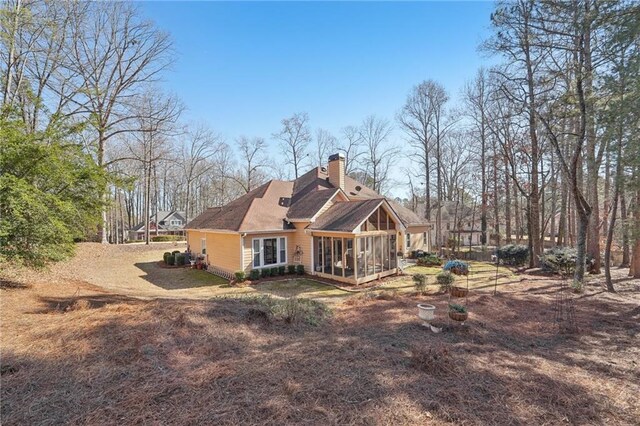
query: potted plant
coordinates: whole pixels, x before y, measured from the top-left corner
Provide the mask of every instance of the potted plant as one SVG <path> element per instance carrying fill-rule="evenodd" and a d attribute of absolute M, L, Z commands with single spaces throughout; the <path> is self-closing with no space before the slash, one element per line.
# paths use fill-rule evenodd
<path fill-rule="evenodd" d="M 454 286 L 450 287 L 450 293 L 452 297 L 458 297 L 456 298 L 464 297 L 468 295 L 468 289 L 466 288 L 461 287 L 457 286 Z"/>
<path fill-rule="evenodd" d="M 469 265 L 466 263 L 459 260 L 452 260 L 447 262 L 443 268 L 445 271 L 449 271 L 454 274 L 459 275 L 469 275 Z"/>
<path fill-rule="evenodd" d="M 463 306 L 458 304 L 449 304 L 449 314 L 448 312 L 449 317 L 453 320 L 462 322 L 466 321 L 468 317 L 468 313 L 466 307 Z"/>

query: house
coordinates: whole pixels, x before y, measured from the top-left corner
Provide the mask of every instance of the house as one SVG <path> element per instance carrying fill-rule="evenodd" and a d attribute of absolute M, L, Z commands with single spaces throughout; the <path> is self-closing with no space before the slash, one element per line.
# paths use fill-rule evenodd
<path fill-rule="evenodd" d="M 316 167 L 293 181 L 272 180 L 222 207 L 209 208 L 186 225 L 188 246 L 192 253 L 201 254 L 212 271 L 224 276 L 231 276 L 234 272 L 288 265 L 303 265 L 308 273 L 349 283 L 360 283 L 397 273 L 397 252 L 404 252 L 407 247 L 417 247 L 429 225 L 409 210 L 389 200 L 346 175 L 344 169 L 344 157 L 340 154 L 330 156 L 328 167 Z"/>
<path fill-rule="evenodd" d="M 150 226 L 149 228 L 151 236 L 162 235 L 185 235 L 184 228 L 186 222 L 186 217 L 185 212 L 177 211 L 159 211 L 150 217 Z M 145 223 L 143 222 L 137 225 L 133 228 L 129 230 L 129 238 L 132 240 L 143 240 L 145 237 Z"/>
<path fill-rule="evenodd" d="M 470 206 L 459 202 L 443 200 L 441 208 L 440 231 L 440 241 L 437 241 L 435 226 L 437 226 L 437 206 L 438 202 L 435 198 L 431 204 L 431 217 L 434 227 L 425 238 L 433 241 L 433 247 L 450 247 L 454 239 L 461 246 L 470 245 L 481 245 L 481 231 L 479 206 Z M 425 216 L 425 204 L 421 201 L 417 206 L 417 214 L 421 216 Z"/>

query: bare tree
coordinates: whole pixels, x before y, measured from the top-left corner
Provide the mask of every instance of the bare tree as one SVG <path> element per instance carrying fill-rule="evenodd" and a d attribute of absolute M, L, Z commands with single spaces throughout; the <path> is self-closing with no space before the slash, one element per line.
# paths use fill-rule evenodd
<path fill-rule="evenodd" d="M 338 150 L 344 154 L 345 158 L 345 173 L 350 174 L 356 171 L 359 158 L 364 154 L 363 150 L 363 142 L 359 130 L 356 126 L 347 126 L 341 129 L 342 139 L 338 144 Z"/>
<path fill-rule="evenodd" d="M 315 134 L 315 139 L 316 157 L 317 165 L 320 166 L 326 163 L 329 155 L 333 154 L 333 152 L 337 146 L 337 139 L 328 131 L 326 129 L 318 128 Z"/>
<path fill-rule="evenodd" d="M 381 118 L 372 115 L 365 118 L 360 126 L 359 133 L 364 145 L 365 149 L 363 157 L 363 166 L 362 171 L 366 181 L 375 191 L 382 193 L 386 188 L 389 182 L 389 172 L 394 158 L 398 151 L 395 146 L 390 145 L 389 138 L 392 129 L 391 124 L 387 119 Z"/>
<path fill-rule="evenodd" d="M 282 127 L 280 132 L 272 134 L 273 138 L 278 139 L 281 143 L 281 149 L 286 160 L 286 164 L 293 166 L 295 179 L 299 178 L 299 173 L 304 166 L 305 159 L 308 157 L 308 148 L 311 141 L 311 136 L 309 128 L 309 115 L 304 111 L 303 113 L 297 113 L 288 118 L 281 120 Z"/>
<path fill-rule="evenodd" d="M 416 163 L 420 166 L 421 171 L 419 175 L 424 179 L 425 199 L 425 218 L 431 221 L 431 196 L 430 187 L 431 163 L 433 139 L 432 133 L 434 114 L 432 98 L 432 94 L 440 88 L 438 84 L 434 80 L 429 80 L 421 83 L 413 88 L 407 97 L 405 104 L 397 117 L 400 127 L 407 135 L 409 139 L 409 143 L 414 149 L 416 155 L 412 157 Z"/>
<path fill-rule="evenodd" d="M 182 153 L 180 161 L 185 187 L 184 207 L 187 222 L 193 217 L 193 185 L 200 177 L 208 173 L 215 165 L 212 160 L 221 148 L 221 138 L 205 125 L 196 125 L 188 128 L 182 149 Z"/>
<path fill-rule="evenodd" d="M 136 111 L 139 131 L 135 133 L 127 133 L 131 136 L 127 140 L 128 150 L 132 158 L 142 163 L 144 172 L 144 203 L 145 241 L 148 245 L 150 241 L 150 217 L 152 208 L 157 213 L 157 207 L 152 205 L 152 181 L 155 182 L 153 174 L 157 162 L 166 157 L 171 150 L 170 139 L 175 130 L 174 126 L 182 111 L 182 105 L 173 97 L 159 95 L 157 91 L 148 91 L 141 96 L 133 107 Z M 113 160 L 108 163 L 113 164 Z"/>
<path fill-rule="evenodd" d="M 268 168 L 268 159 L 266 156 L 266 151 L 267 145 L 265 140 L 259 137 L 249 138 L 245 136 L 241 136 L 237 141 L 238 148 L 240 156 L 240 162 L 237 175 L 234 179 L 242 188 L 245 193 L 249 192 L 264 181 L 265 176 L 263 169 Z"/>
<path fill-rule="evenodd" d="M 104 159 L 106 143 L 114 136 L 139 131 L 140 122 L 145 120 L 153 121 L 158 119 L 157 114 L 164 114 L 151 105 L 143 111 L 146 116 L 141 116 L 134 102 L 140 91 L 154 82 L 158 81 L 162 74 L 171 64 L 173 60 L 172 44 L 168 34 L 159 30 L 149 21 L 142 20 L 135 6 L 128 3 L 114 2 L 93 3 L 86 20 L 75 26 L 72 69 L 77 96 L 70 100 L 77 110 L 91 118 L 90 123 L 95 132 L 94 144 L 97 164 L 102 167 L 107 166 Z M 103 243 L 107 242 L 105 233 L 101 230 Z M 106 222 L 106 209 L 103 215 L 103 222 Z"/>

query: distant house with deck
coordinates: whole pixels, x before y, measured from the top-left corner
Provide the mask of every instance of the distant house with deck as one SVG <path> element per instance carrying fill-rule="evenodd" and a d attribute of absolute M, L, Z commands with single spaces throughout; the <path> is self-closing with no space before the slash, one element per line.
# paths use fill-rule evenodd
<path fill-rule="evenodd" d="M 185 231 L 186 217 L 185 212 L 177 211 L 160 211 L 150 216 L 150 226 L 149 228 L 151 237 L 158 235 L 177 235 L 181 236 L 185 235 Z M 129 230 L 129 238 L 132 240 L 143 240 L 145 237 L 145 223 L 141 222 L 133 228 Z"/>
<path fill-rule="evenodd" d="M 303 265 L 308 273 L 349 283 L 361 283 L 394 274 L 398 271 L 398 253 L 415 248 L 429 249 L 424 244 L 424 235 L 428 230 L 429 224 L 409 210 L 366 187 L 345 174 L 343 155 L 338 154 L 330 156 L 328 167 L 316 167 L 293 181 L 272 180 L 222 207 L 209 208 L 186 225 L 188 247 L 192 253 L 203 255 L 211 270 L 225 276 L 241 271 L 287 265 Z"/>

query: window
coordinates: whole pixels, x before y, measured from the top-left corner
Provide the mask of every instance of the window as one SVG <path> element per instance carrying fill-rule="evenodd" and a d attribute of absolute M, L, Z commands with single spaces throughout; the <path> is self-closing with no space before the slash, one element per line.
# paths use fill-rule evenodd
<path fill-rule="evenodd" d="M 426 245 L 427 239 L 427 232 L 423 232 L 423 244 Z"/>
<path fill-rule="evenodd" d="M 285 263 L 287 262 L 286 257 L 286 239 L 282 236 L 279 241 L 279 243 L 280 263 Z"/>
<path fill-rule="evenodd" d="M 411 248 L 410 234 L 408 232 L 406 235 L 406 247 L 407 249 Z"/>
<path fill-rule="evenodd" d="M 278 263 L 277 258 L 277 254 L 278 250 L 277 245 L 277 238 L 270 238 L 266 239 L 263 239 L 263 265 L 272 265 Z"/>
<path fill-rule="evenodd" d="M 182 225 L 182 220 L 171 220 L 169 225 L 176 226 Z"/>
<path fill-rule="evenodd" d="M 280 237 L 278 238 L 259 238 L 253 239 L 252 248 L 253 267 L 256 268 L 281 264 L 286 264 L 287 255 L 286 250 L 286 237 Z"/>
<path fill-rule="evenodd" d="M 206 238 L 201 238 L 201 254 L 206 254 Z"/>
<path fill-rule="evenodd" d="M 254 239 L 253 242 L 253 266 L 256 267 L 260 267 L 261 263 L 261 259 L 260 240 L 258 239 Z"/>

